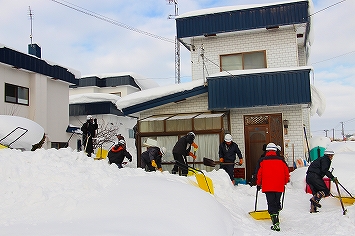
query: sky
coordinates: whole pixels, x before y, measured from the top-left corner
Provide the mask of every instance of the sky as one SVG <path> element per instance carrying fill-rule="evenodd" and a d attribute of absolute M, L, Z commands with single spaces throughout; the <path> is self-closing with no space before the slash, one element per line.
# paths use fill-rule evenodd
<path fill-rule="evenodd" d="M 21 151 L 13 149 L 0 149 L 0 231 L 2 235 L 13 236 L 21 235 L 26 236 L 92 235 L 109 236 L 113 235 L 130 236 L 144 235 L 151 236 L 169 235 L 174 236 L 182 235 L 227 236 L 272 235 L 270 219 L 256 220 L 248 213 L 256 211 L 265 211 L 267 207 L 265 194 L 260 192 L 256 194 L 256 187 L 242 184 L 233 185 L 225 171 L 217 169 L 204 173 L 212 182 L 214 195 L 199 188 L 195 176 L 185 177 L 171 174 L 167 171 L 159 172 L 146 172 L 142 169 L 134 167 L 136 163 L 129 163 L 120 170 L 114 165 L 109 165 L 106 160 L 96 160 L 87 157 L 84 153 L 68 148 L 62 149 L 38 149 L 34 151 Z M 341 235 L 352 235 L 355 230 L 355 206 L 351 204 L 344 204 L 345 216 L 338 197 L 328 197 L 321 200 L 322 207 L 318 213 L 309 213 L 311 194 L 306 193 L 305 173 L 308 167 L 300 167 L 291 173 L 291 181 L 286 185 L 283 203 L 283 209 L 280 213 L 280 231 L 276 235 L 322 235 L 326 236 Z M 326 147 L 336 152 L 332 163 L 333 173 L 346 190 L 355 196 L 355 178 L 352 168 L 355 164 L 355 142 L 328 142 Z M 331 183 L 330 191 L 334 196 L 338 196 L 335 185 Z M 349 195 L 340 187 L 342 197 L 349 199 Z M 130 152 L 136 148 L 128 147 Z"/>
<path fill-rule="evenodd" d="M 175 6 L 163 0 L 130 1 L 112 0 L 93 1 L 75 0 L 22 0 L 12 1 L 0 0 L 0 29 L 2 33 L 0 37 L 0 43 L 22 52 L 27 52 L 27 45 L 31 43 L 30 37 L 32 28 L 32 42 L 40 45 L 42 49 L 42 58 L 79 71 L 82 76 L 129 72 L 136 73 L 146 78 L 153 79 L 161 86 L 175 84 L 175 76 L 174 38 L 176 33 L 174 19 L 168 19 L 170 15 L 175 15 Z M 311 82 L 322 92 L 326 99 L 326 109 L 321 118 L 317 115 L 311 117 L 311 129 L 312 135 L 333 137 L 340 138 L 343 126 L 345 134 L 355 134 L 355 109 L 350 108 L 355 90 L 355 47 L 353 43 L 355 38 L 355 22 L 352 18 L 355 1 L 347 0 L 313 0 L 315 14 L 311 17 L 314 29 L 314 41 L 311 48 L 309 65 L 314 67 L 314 75 Z M 208 8 L 237 5 L 270 3 L 281 1 L 265 0 L 178 0 L 178 13 L 182 14 L 188 12 Z M 187 49 L 181 46 L 181 82 L 187 82 L 191 81 L 190 57 Z M 29 6 L 32 14 L 32 22 L 29 15 Z M 111 23 L 100 19 L 110 19 Z M 84 15 L 81 11 L 89 13 Z"/>

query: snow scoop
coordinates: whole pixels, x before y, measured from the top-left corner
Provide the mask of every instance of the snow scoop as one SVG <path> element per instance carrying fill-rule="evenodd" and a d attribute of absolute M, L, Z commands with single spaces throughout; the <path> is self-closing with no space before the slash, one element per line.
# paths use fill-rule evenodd
<path fill-rule="evenodd" d="M 214 195 L 214 191 L 213 184 L 212 180 L 203 173 L 203 171 L 196 169 L 187 165 L 176 160 L 175 159 L 175 164 L 177 164 L 180 168 L 190 170 L 195 173 L 195 177 L 197 181 L 199 187 L 205 191 L 210 193 Z M 200 173 L 197 173 L 198 172 Z"/>
<path fill-rule="evenodd" d="M 339 197 L 340 202 L 342 207 L 343 213 L 343 215 L 345 215 L 347 210 L 344 208 L 344 206 L 340 192 L 338 184 L 338 182 L 336 179 L 334 182 L 336 186 Z"/>
<path fill-rule="evenodd" d="M 272 218 L 270 216 L 270 215 L 267 210 L 261 210 L 257 211 L 257 202 L 259 189 L 257 188 L 256 187 L 257 191 L 256 190 L 255 206 L 254 211 L 248 213 L 255 219 L 258 220 L 263 220 Z"/>
<path fill-rule="evenodd" d="M 355 200 L 355 196 L 354 198 L 351 193 L 340 183 L 338 181 L 338 185 L 340 185 L 347 194 L 349 194 L 350 197 L 346 197 L 342 196 L 343 203 L 352 204 L 354 204 Z"/>
<path fill-rule="evenodd" d="M 224 162 L 222 163 L 218 161 L 218 162 L 215 161 L 211 159 L 204 157 L 203 160 L 203 164 L 207 166 L 214 167 L 217 165 L 221 165 L 219 164 L 225 165 L 229 165 L 227 164 L 234 165 L 238 165 L 240 164 L 236 162 L 234 163 L 235 162 L 231 163 L 224 163 Z"/>

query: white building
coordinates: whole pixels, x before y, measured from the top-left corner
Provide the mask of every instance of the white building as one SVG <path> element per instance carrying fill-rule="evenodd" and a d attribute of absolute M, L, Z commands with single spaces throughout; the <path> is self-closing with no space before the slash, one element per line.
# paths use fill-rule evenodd
<path fill-rule="evenodd" d="M 312 68 L 307 66 L 308 54 L 311 43 L 311 22 L 309 17 L 312 9 L 312 2 L 306 0 L 271 4 L 208 9 L 183 14 L 176 18 L 177 38 L 191 53 L 192 80 L 197 83 L 191 83 L 189 88 L 180 89 L 176 86 L 176 92 L 155 97 L 148 102 L 140 100 L 134 101 L 133 97 L 140 93 L 149 97 L 148 93 L 137 92 L 117 102 L 125 115 L 134 114 L 140 117 L 138 124 L 140 144 L 148 137 L 157 139 L 160 144 L 171 150 L 178 138 L 193 130 L 197 135 L 196 141 L 200 146 L 197 160 L 201 165 L 203 156 L 218 160 L 218 146 L 225 134 L 230 132 L 242 151 L 245 162 L 242 167 L 235 167 L 235 177 L 250 179 L 254 171 L 256 163 L 262 153 L 263 144 L 273 142 L 281 146 L 287 163 L 291 170 L 297 158 L 308 159 L 306 138 L 309 134 L 311 97 L 310 77 Z"/>
<path fill-rule="evenodd" d="M 79 73 L 60 66 L 54 63 L 50 63 L 40 58 L 40 49 L 35 43 L 29 46 L 29 52 L 34 47 L 37 56 L 31 55 L 17 51 L 7 47 L 0 45 L 0 89 L 4 95 L 0 101 L 0 114 L 24 117 L 34 121 L 44 128 L 46 139 L 43 148 L 57 147 L 61 144 L 67 142 L 69 136 L 65 131 L 69 123 L 69 85 L 73 85 L 77 83 L 77 77 L 80 77 Z"/>

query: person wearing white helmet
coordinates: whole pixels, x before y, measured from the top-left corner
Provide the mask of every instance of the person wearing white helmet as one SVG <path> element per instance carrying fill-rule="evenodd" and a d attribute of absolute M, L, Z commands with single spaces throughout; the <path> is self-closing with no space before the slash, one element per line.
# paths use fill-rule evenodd
<path fill-rule="evenodd" d="M 108 153 L 107 158 L 108 156 L 109 162 L 109 164 L 115 164 L 119 167 L 117 168 L 121 168 L 123 167 L 122 164 L 125 157 L 131 162 L 132 162 L 132 157 L 130 153 L 126 150 L 126 144 L 124 140 L 119 140 L 118 143 L 113 146 Z"/>
<path fill-rule="evenodd" d="M 166 154 L 166 150 L 167 151 L 165 147 L 160 147 L 162 148 L 151 146 L 153 147 L 148 147 L 146 151 L 144 151 L 141 155 L 141 168 L 144 169 L 149 172 L 158 170 L 162 172 L 162 170 L 163 172 L 161 163 L 162 161 L 162 157 Z"/>
<path fill-rule="evenodd" d="M 174 160 L 184 165 L 187 165 L 187 156 L 191 156 L 194 160 L 196 159 L 196 155 L 195 154 L 191 152 L 191 147 L 193 147 L 195 152 L 198 148 L 198 144 L 194 143 L 195 136 L 196 137 L 195 133 L 191 132 L 190 132 L 186 135 L 181 137 L 177 142 L 173 148 L 172 152 L 173 154 Z M 178 168 L 180 167 L 176 164 L 175 164 L 172 170 L 172 174 L 174 174 L 178 173 Z M 182 169 L 180 174 L 187 177 L 188 171 L 187 169 Z"/>
<path fill-rule="evenodd" d="M 268 143 L 266 146 L 266 151 L 265 155 L 261 160 L 256 179 L 257 185 L 257 192 L 261 189 L 266 196 L 268 208 L 268 212 L 271 216 L 272 224 L 271 229 L 276 231 L 280 231 L 279 218 L 279 213 L 281 209 L 281 201 L 282 192 L 284 192 L 285 186 L 290 180 L 289 170 L 284 158 L 277 155 L 277 146 L 273 143 Z"/>
<path fill-rule="evenodd" d="M 337 181 L 337 178 L 333 176 L 333 175 L 329 170 L 334 154 L 334 152 L 330 150 L 324 150 L 324 156 L 315 160 L 310 164 L 306 173 L 306 182 L 309 186 L 312 192 L 313 196 L 310 200 L 311 204 L 310 213 L 316 213 L 321 206 L 322 205 L 318 203 L 321 199 L 330 195 L 330 191 L 323 180 L 323 177 L 326 176 L 332 180 L 333 182 Z"/>
<path fill-rule="evenodd" d="M 237 144 L 234 142 L 231 134 L 226 134 L 224 138 L 224 140 L 219 146 L 219 148 L 220 168 L 225 170 L 229 176 L 233 184 L 235 183 L 234 176 L 234 165 L 230 163 L 234 163 L 236 161 L 236 157 L 237 155 L 239 159 L 238 164 L 241 165 L 243 164 L 243 159 L 242 154 Z"/>
<path fill-rule="evenodd" d="M 95 138 L 96 134 L 96 130 L 98 129 L 97 118 L 93 119 L 92 115 L 87 115 L 87 121 L 82 125 L 81 130 L 83 133 L 82 139 L 83 141 L 84 151 L 86 152 L 88 157 L 92 157 L 91 156 L 93 152 L 93 138 Z"/>

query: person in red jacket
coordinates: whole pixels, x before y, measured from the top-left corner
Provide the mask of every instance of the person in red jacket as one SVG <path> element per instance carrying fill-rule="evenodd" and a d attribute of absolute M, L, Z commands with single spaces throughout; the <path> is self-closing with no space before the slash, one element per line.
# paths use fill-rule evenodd
<path fill-rule="evenodd" d="M 271 217 L 272 223 L 271 229 L 276 231 L 280 231 L 279 220 L 279 212 L 281 209 L 281 201 L 280 201 L 282 193 L 284 192 L 285 186 L 289 181 L 290 177 L 288 167 L 283 157 L 276 155 L 277 147 L 274 143 L 269 143 L 266 147 L 266 152 L 265 156 L 260 163 L 260 166 L 257 175 L 257 187 L 258 191 L 262 188 L 262 192 L 266 195 L 268 207 L 268 211 Z"/>

